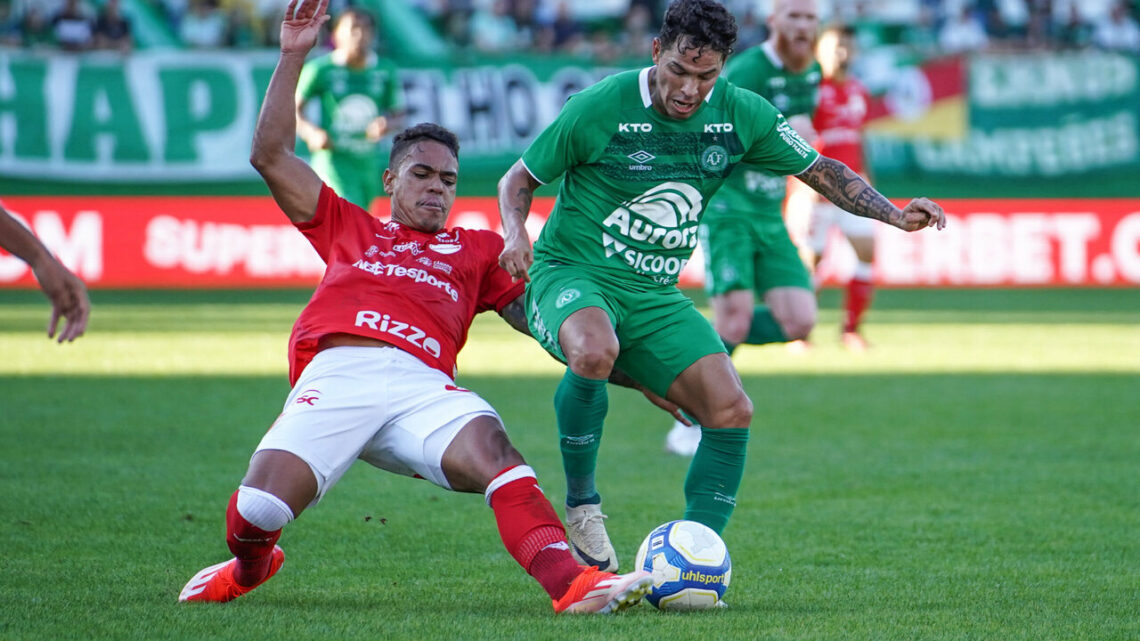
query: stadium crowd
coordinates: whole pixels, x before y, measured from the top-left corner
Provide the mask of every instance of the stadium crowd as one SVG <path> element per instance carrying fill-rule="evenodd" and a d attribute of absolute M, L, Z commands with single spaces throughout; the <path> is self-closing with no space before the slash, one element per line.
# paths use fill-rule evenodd
<path fill-rule="evenodd" d="M 1140 53 L 1140 0 L 820 0 L 821 18 L 854 24 L 863 45 L 892 44 L 910 46 L 929 54 L 993 50 L 1096 48 Z M 132 12 L 141 7 L 160 17 L 176 40 L 193 49 L 275 47 L 275 25 L 284 2 L 271 0 L 0 0 L 0 46 L 74 51 L 101 49 L 129 51 L 134 47 Z M 596 0 L 588 3 L 562 0 L 408 0 L 448 42 L 460 49 L 492 56 L 523 52 L 541 54 L 557 53 L 608 60 L 645 51 L 657 29 L 666 3 L 661 0 Z M 740 24 L 738 51 L 763 41 L 767 35 L 765 20 L 773 0 L 725 0 Z M 333 14 L 353 5 L 369 5 L 359 0 L 330 0 Z"/>

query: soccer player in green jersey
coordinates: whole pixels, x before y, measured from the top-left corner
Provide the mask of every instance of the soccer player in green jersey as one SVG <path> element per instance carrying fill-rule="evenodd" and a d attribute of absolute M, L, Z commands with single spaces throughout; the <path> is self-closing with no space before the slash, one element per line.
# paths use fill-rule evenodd
<path fill-rule="evenodd" d="M 719 77 L 736 38 L 736 22 L 722 5 L 712 0 L 675 0 L 668 9 L 652 51 L 653 67 L 616 74 L 571 97 L 558 115 L 499 182 L 499 202 L 506 240 L 499 263 L 515 277 L 528 280 L 526 305 L 531 332 L 551 354 L 569 364 L 554 398 L 567 485 L 567 523 L 572 546 L 582 562 L 602 568 L 617 568 L 617 560 L 602 521 L 601 498 L 595 485 L 596 458 L 607 408 L 606 381 L 616 367 L 653 392 L 679 405 L 702 424 L 702 438 L 685 480 L 686 517 L 722 532 L 730 518 L 742 476 L 753 408 L 719 336 L 675 283 L 696 245 L 698 224 L 710 197 L 742 161 L 799 178 L 845 209 L 911 231 L 946 223 L 941 207 L 921 197 L 900 210 L 842 164 L 818 155 L 768 101 Z M 556 205 L 533 248 L 524 226 L 536 188 L 563 175 Z"/>
<path fill-rule="evenodd" d="M 298 134 L 312 152 L 312 167 L 338 194 L 367 210 L 373 199 L 380 195 L 381 158 L 378 153 L 378 142 L 387 131 L 392 130 L 403 109 L 397 68 L 393 63 L 379 58 L 372 49 L 376 25 L 371 15 L 358 9 L 348 9 L 340 14 L 333 29 L 334 51 L 307 62 L 300 77 L 296 94 Z M 320 121 L 314 122 L 306 118 L 305 107 L 312 99 L 320 103 Z"/>
<path fill-rule="evenodd" d="M 714 315 L 714 327 L 731 355 L 739 344 L 763 344 L 807 339 L 816 321 L 817 303 L 809 272 L 789 234 L 783 214 L 787 177 L 762 166 L 742 162 L 711 201 L 698 229 L 705 260 L 706 289 Z M 813 142 L 815 135 L 811 122 L 818 101 L 822 72 L 813 52 L 819 25 L 817 0 L 776 0 L 768 20 L 770 37 L 760 45 L 737 54 L 725 65 L 724 76 L 729 82 L 763 96 L 777 108 L 801 136 Z M 665 439 L 667 451 L 691 457 L 700 439 L 699 425 L 688 425 L 677 420 Z"/>

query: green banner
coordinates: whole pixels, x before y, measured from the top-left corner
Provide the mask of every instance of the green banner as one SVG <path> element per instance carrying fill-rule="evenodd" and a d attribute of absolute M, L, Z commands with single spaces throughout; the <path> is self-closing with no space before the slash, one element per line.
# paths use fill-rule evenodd
<path fill-rule="evenodd" d="M 942 111 L 942 121 L 898 133 L 888 126 L 868 136 L 868 149 L 876 178 L 887 190 L 945 196 L 1049 196 L 1132 197 L 1140 195 L 1140 58 L 1101 52 L 1060 54 L 978 55 L 961 65 L 960 90 L 946 89 L 955 79 L 924 68 L 925 75 L 900 74 L 899 78 L 909 78 L 908 95 L 936 96 L 925 105 L 927 114 Z M 958 117 L 962 121 L 955 126 L 944 121 Z M 921 119 L 924 114 L 910 114 L 911 119 Z"/>
<path fill-rule="evenodd" d="M 0 194 L 242 194 L 265 193 L 265 188 L 248 164 L 249 146 L 257 114 L 277 56 L 276 52 L 186 52 L 151 50 L 124 57 L 112 54 L 71 55 L 0 51 Z M 959 62 L 936 61 L 889 75 L 898 81 L 886 90 L 867 137 L 868 154 L 876 182 L 889 196 L 1100 197 L 1140 197 L 1140 58 L 1089 52 L 1072 54 L 986 55 Z M 616 70 L 649 63 L 648 57 L 601 68 L 573 58 L 522 57 L 516 60 L 485 60 L 401 70 L 409 123 L 439 121 L 461 137 L 461 195 L 493 195 L 498 179 L 559 110 L 568 96 Z"/>

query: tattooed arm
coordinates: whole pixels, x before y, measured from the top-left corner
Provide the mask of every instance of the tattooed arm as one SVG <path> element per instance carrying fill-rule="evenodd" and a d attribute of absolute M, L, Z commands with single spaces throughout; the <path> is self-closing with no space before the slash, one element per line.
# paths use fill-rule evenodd
<path fill-rule="evenodd" d="M 520 295 L 515 299 L 504 307 L 499 313 L 502 318 L 514 329 L 519 332 L 528 336 L 532 336 L 528 326 L 525 312 L 524 303 L 525 295 Z"/>
<path fill-rule="evenodd" d="M 946 223 L 945 214 L 940 206 L 925 198 L 913 199 L 905 208 L 900 210 L 842 162 L 821 155 L 816 162 L 797 177 L 839 207 L 857 215 L 878 220 L 907 231 L 915 231 L 928 227 L 944 228 Z"/>
<path fill-rule="evenodd" d="M 526 218 L 529 214 L 534 192 L 541 184 L 530 173 L 520 159 L 513 165 L 498 183 L 498 197 L 500 213 L 504 233 L 505 247 L 499 258 L 500 265 L 516 279 L 522 279 L 529 282 L 528 270 L 533 261 L 533 252 L 525 224 Z"/>

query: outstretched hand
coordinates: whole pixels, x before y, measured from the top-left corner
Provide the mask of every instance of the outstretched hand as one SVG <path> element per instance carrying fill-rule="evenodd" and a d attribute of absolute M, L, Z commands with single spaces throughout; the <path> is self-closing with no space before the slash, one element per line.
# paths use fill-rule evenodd
<path fill-rule="evenodd" d="M 307 54 L 316 43 L 322 27 L 330 18 L 327 14 L 329 0 L 292 0 L 286 9 L 280 32 L 280 43 L 282 53 L 296 53 Z"/>
<path fill-rule="evenodd" d="M 917 231 L 929 227 L 934 227 L 941 231 L 946 225 L 946 216 L 941 206 L 926 198 L 916 198 L 909 202 L 900 212 L 896 219 L 891 221 L 893 225 L 908 232 Z"/>
<path fill-rule="evenodd" d="M 52 303 L 52 312 L 47 330 L 48 338 L 56 338 L 57 328 L 59 332 L 57 341 L 60 343 L 73 341 L 84 333 L 90 312 L 90 303 L 85 285 L 81 280 L 56 260 L 50 259 L 34 267 L 34 273 L 44 292 Z M 66 320 L 66 325 L 60 328 L 60 320 Z"/>

